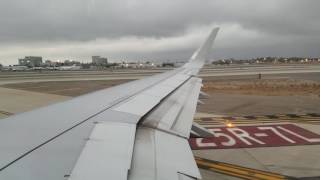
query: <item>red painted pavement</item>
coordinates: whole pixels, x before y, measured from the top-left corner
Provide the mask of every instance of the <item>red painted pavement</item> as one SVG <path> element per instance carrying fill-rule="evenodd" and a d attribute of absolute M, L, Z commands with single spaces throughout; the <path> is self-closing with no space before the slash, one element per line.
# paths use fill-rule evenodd
<path fill-rule="evenodd" d="M 230 127 L 232 128 L 224 127 L 207 128 L 215 134 L 215 137 L 205 138 L 190 138 L 189 141 L 190 145 L 193 150 L 204 149 L 221 149 L 244 148 L 269 147 L 288 146 L 305 145 L 309 145 L 320 144 L 320 135 L 314 133 L 293 124 L 282 124 L 278 125 L 268 125 L 246 126 Z"/>

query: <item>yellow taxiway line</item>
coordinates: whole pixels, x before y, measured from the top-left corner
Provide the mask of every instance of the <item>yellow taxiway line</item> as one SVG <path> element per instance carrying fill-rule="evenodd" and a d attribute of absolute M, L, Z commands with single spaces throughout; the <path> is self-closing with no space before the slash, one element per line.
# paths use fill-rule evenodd
<path fill-rule="evenodd" d="M 218 173 L 227 175 L 239 178 L 250 180 L 285 180 L 290 179 L 289 177 L 282 175 L 270 172 L 258 170 L 256 169 L 248 168 L 236 165 L 225 163 L 215 161 L 201 158 L 197 157 L 195 157 L 195 159 L 198 165 L 198 167 L 203 169 L 212 171 Z"/>

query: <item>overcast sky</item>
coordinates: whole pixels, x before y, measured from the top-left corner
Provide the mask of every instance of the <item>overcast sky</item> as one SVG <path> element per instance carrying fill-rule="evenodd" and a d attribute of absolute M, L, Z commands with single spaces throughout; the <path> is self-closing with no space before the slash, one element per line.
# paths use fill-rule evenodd
<path fill-rule="evenodd" d="M 0 63 L 7 64 L 16 64 L 18 58 L 30 55 L 42 56 L 46 59 L 57 60 L 72 59 L 82 61 L 90 60 L 92 55 L 98 55 L 105 56 L 112 60 L 119 60 L 123 59 L 132 60 L 187 60 L 206 37 L 212 28 L 217 26 L 221 28 L 211 55 L 211 59 L 230 58 L 248 58 L 260 56 L 311 56 L 316 57 L 320 56 L 320 15 L 319 10 L 320 0 L 185 0 L 0 0 Z"/>

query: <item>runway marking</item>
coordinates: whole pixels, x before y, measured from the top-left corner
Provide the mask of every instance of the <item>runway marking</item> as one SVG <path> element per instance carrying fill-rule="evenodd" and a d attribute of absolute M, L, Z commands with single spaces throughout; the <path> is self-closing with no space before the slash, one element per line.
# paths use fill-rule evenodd
<path fill-rule="evenodd" d="M 243 116 L 221 117 L 208 117 L 198 118 L 194 120 L 196 122 L 205 127 L 211 127 L 215 125 L 225 125 L 229 123 L 231 123 L 235 125 L 254 124 L 258 124 L 279 123 L 289 123 L 316 124 L 320 125 L 320 114 L 314 113 L 310 113 L 308 114 L 278 114 L 270 115 L 248 116 Z"/>
<path fill-rule="evenodd" d="M 0 110 L 0 114 L 7 115 L 5 116 L 9 116 L 13 115 L 13 113 L 5 111 Z"/>
<path fill-rule="evenodd" d="M 254 135 L 258 137 L 266 137 L 268 135 L 265 133 L 255 133 Z"/>
<path fill-rule="evenodd" d="M 291 179 L 291 178 L 280 174 L 264 171 L 245 167 L 232 164 L 215 161 L 201 158 L 197 157 L 195 157 L 198 167 L 207 170 L 226 175 L 239 178 L 250 180 L 280 180 Z"/>
<path fill-rule="evenodd" d="M 228 149 L 247 148 L 270 147 L 290 146 L 307 145 L 320 145 L 320 135 L 307 130 L 293 124 L 270 124 L 268 125 L 255 125 L 247 126 L 225 127 L 211 127 L 207 129 L 213 133 L 213 137 L 205 137 L 189 138 L 189 144 L 193 150 L 214 149 Z"/>

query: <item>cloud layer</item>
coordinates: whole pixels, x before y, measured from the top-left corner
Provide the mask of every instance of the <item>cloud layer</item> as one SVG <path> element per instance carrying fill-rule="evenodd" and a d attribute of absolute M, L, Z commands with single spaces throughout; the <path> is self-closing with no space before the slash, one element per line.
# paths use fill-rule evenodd
<path fill-rule="evenodd" d="M 188 59 L 193 52 L 207 35 L 212 27 L 220 26 L 221 30 L 216 42 L 212 58 L 246 58 L 258 56 L 320 56 L 319 48 L 320 42 L 320 16 L 317 11 L 320 6 L 320 1 L 314 0 L 303 1 L 299 0 L 270 0 L 266 1 L 246 0 L 219 0 L 215 1 L 209 0 L 196 1 L 174 0 L 164 0 L 160 1 L 152 0 L 58 0 L 1 0 L 0 5 L 0 62 L 7 64 L 15 64 L 18 58 L 27 55 L 40 55 L 47 59 L 76 59 L 82 61 L 88 61 L 92 55 L 102 55 L 117 60 L 127 59 L 136 60 L 142 59 L 165 60 L 169 59 L 180 60 Z"/>

